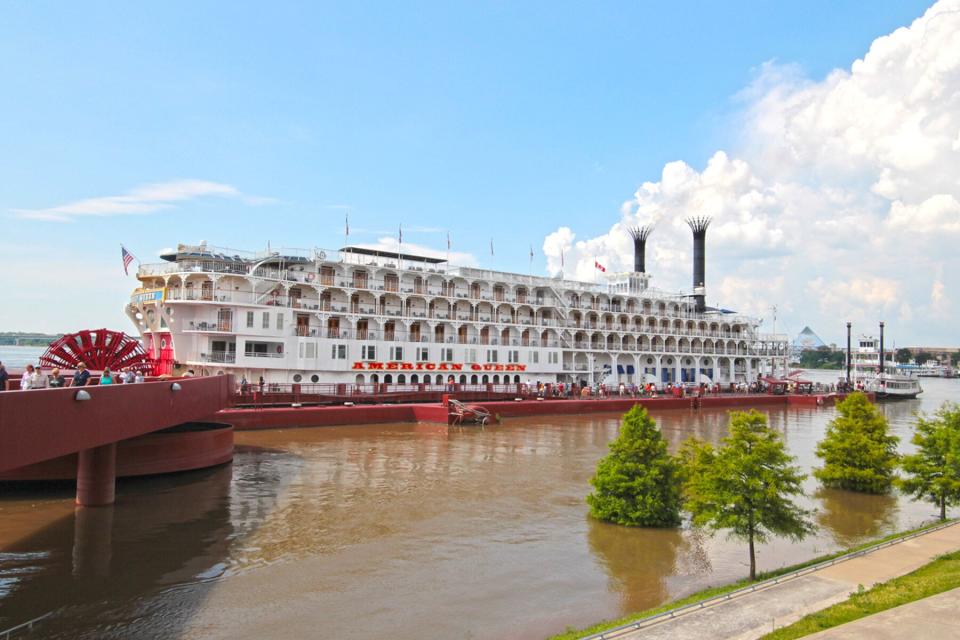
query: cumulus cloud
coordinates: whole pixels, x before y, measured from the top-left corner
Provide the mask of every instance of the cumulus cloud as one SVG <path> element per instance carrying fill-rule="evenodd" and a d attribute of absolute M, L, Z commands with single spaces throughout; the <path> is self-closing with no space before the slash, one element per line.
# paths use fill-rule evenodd
<path fill-rule="evenodd" d="M 903 340 L 948 337 L 951 328 L 935 318 L 956 315 L 949 280 L 930 290 L 930 269 L 944 261 L 948 272 L 960 267 L 953 251 L 960 223 L 960 0 L 940 0 L 911 24 L 875 39 L 863 57 L 819 80 L 807 78 L 796 65 L 762 64 L 754 81 L 737 96 L 742 105 L 734 148 L 714 153 L 701 170 L 680 159 L 665 165 L 658 179 L 644 182 L 621 207 L 619 220 L 605 235 L 574 241 L 575 231 L 564 227 L 547 236 L 544 246 L 550 272 L 556 272 L 560 245 L 565 246 L 566 274 L 588 275 L 595 255 L 628 270 L 631 252 L 626 228 L 640 223 L 657 225 L 648 243 L 648 268 L 664 288 L 690 287 L 690 232 L 683 219 L 706 214 L 714 219 L 708 235 L 707 299 L 757 314 L 774 303 L 788 311 L 786 321 L 799 328 L 808 323 L 823 333 L 838 335 L 845 319 L 860 319 L 872 323 L 889 313 L 902 323 Z M 940 309 L 940 314 L 914 314 L 912 308 Z"/>
<path fill-rule="evenodd" d="M 249 205 L 269 204 L 273 199 L 247 195 L 230 185 L 208 181 L 192 179 L 185 179 L 140 186 L 120 195 L 89 198 L 42 209 L 14 209 L 13 213 L 18 217 L 29 219 L 57 221 L 68 221 L 78 217 L 91 216 L 139 215 L 152 213 L 175 207 L 177 203 L 207 197 L 235 199 Z"/>

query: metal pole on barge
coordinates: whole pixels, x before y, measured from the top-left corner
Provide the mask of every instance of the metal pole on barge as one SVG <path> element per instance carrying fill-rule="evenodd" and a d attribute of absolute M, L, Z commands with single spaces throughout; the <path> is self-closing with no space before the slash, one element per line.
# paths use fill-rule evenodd
<path fill-rule="evenodd" d="M 879 370 L 881 381 L 883 376 L 885 367 L 884 352 L 884 323 L 882 320 L 879 324 L 880 329 L 879 352 Z"/>
<path fill-rule="evenodd" d="M 846 352 L 847 350 L 846 371 L 846 380 L 848 388 L 849 389 L 851 382 L 851 367 L 852 361 L 851 338 L 851 329 L 852 323 L 848 321 L 846 324 L 847 332 L 847 345 Z"/>

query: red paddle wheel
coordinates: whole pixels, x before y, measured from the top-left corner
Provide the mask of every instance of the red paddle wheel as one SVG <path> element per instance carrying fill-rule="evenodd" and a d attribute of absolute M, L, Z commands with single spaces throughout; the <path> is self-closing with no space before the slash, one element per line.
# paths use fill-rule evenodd
<path fill-rule="evenodd" d="M 116 371 L 127 368 L 146 373 L 152 373 L 153 364 L 141 344 L 139 340 L 124 333 L 105 329 L 83 330 L 79 332 L 65 335 L 51 344 L 39 360 L 44 367 L 57 367 L 72 370 L 82 361 L 89 370 L 100 371 L 106 368 Z"/>

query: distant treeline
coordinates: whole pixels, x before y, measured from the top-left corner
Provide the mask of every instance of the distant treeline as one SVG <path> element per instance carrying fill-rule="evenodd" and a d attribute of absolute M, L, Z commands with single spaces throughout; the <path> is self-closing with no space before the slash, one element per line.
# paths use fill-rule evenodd
<path fill-rule="evenodd" d="M 812 350 L 804 350 L 800 356 L 800 367 L 808 369 L 842 369 L 845 365 L 845 352 L 841 351 L 831 351 L 826 348 Z"/>
<path fill-rule="evenodd" d="M 45 347 L 55 340 L 59 339 L 64 334 L 48 334 L 17 332 L 0 332 L 0 346 L 30 346 Z"/>

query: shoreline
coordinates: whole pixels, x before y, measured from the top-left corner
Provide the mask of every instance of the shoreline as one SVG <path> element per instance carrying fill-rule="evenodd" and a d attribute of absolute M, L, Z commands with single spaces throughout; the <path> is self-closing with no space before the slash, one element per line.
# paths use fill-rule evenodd
<path fill-rule="evenodd" d="M 570 628 L 557 634 L 550 636 L 545 640 L 579 640 L 601 633 L 614 630 L 646 618 L 689 606 L 748 587 L 848 555 L 866 552 L 896 540 L 922 533 L 942 526 L 956 524 L 958 518 L 950 518 L 945 521 L 935 520 L 914 528 L 889 534 L 836 552 L 819 556 L 806 561 L 787 566 L 771 571 L 758 574 L 757 579 L 752 581 L 747 578 L 721 585 L 708 587 L 677 599 L 666 602 L 659 606 L 629 614 L 620 618 L 598 622 L 589 626 L 577 629 Z"/>

